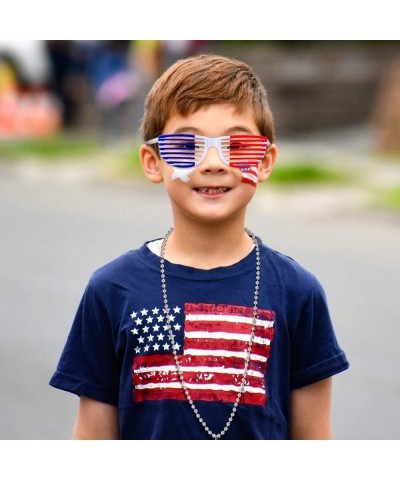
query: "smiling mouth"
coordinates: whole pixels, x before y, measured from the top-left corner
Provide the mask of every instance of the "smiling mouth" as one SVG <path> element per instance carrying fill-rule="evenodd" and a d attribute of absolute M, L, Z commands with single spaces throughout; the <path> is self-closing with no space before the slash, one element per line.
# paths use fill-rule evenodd
<path fill-rule="evenodd" d="M 220 194 L 228 192 L 228 191 L 232 189 L 228 187 L 202 187 L 198 188 L 195 188 L 195 192 L 196 191 L 203 194 L 214 195 Z"/>

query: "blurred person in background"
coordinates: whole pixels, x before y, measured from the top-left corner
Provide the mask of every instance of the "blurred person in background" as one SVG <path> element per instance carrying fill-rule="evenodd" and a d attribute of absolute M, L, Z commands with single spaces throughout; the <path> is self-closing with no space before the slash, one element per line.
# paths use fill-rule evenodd
<path fill-rule="evenodd" d="M 86 41 L 48 41 L 47 46 L 52 68 L 51 89 L 62 101 L 64 124 L 68 129 L 77 130 L 88 130 L 92 132 L 100 132 L 103 138 L 112 138 L 120 136 L 127 132 L 129 122 L 127 118 L 128 106 L 138 89 L 139 80 L 130 62 L 132 42 L 128 40 L 108 41 L 98 40 Z"/>
<path fill-rule="evenodd" d="M 47 86 L 50 75 L 50 70 L 44 42 L 36 41 L 8 41 L 0 40 L 0 138 L 20 138 L 45 136 L 57 133 L 60 129 L 62 122 L 60 105 L 57 100 L 49 91 Z"/>
<path fill-rule="evenodd" d="M 87 78 L 86 67 L 90 46 L 90 42 L 76 42 L 68 40 L 49 40 L 46 43 L 51 70 L 51 75 L 49 81 L 49 87 L 55 96 L 60 100 L 62 107 L 63 123 L 66 128 L 76 125 L 79 121 L 80 114 L 89 94 L 89 83 Z"/>
<path fill-rule="evenodd" d="M 141 82 L 131 61 L 132 51 L 132 42 L 128 40 L 121 40 L 117 41 L 99 41 L 94 45 L 88 60 L 88 77 L 91 85 L 92 97 L 98 116 L 99 125 L 103 134 L 112 139 L 132 133 L 132 120 L 129 116 L 131 112 L 130 104 L 137 93 Z"/>

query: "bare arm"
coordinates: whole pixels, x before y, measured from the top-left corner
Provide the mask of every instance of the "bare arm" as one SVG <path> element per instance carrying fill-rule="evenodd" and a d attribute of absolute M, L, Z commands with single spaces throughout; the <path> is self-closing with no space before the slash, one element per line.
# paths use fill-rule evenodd
<path fill-rule="evenodd" d="M 81 396 L 80 398 L 79 411 L 77 420 L 73 434 L 72 439 L 77 440 L 115 440 L 119 439 L 119 430 L 118 411 L 117 407 L 91 399 L 87 397 Z"/>
<path fill-rule="evenodd" d="M 331 407 L 332 379 L 328 378 L 302 388 L 293 390 L 291 402 L 291 415 L 292 419 L 291 438 L 294 440 L 327 440 L 331 439 L 331 430 L 330 421 Z"/>

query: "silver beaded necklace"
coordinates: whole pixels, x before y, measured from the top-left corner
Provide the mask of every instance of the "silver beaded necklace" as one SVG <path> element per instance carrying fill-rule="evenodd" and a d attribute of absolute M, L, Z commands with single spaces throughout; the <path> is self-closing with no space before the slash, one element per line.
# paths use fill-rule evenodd
<path fill-rule="evenodd" d="M 171 344 L 176 368 L 180 381 L 181 386 L 184 392 L 189 404 L 197 419 L 204 428 L 208 435 L 215 440 L 219 440 L 228 430 L 235 416 L 239 402 L 244 392 L 245 386 L 251 354 L 252 346 L 254 340 L 256 323 L 258 315 L 258 299 L 260 280 L 260 254 L 258 242 L 254 234 L 249 229 L 245 228 L 246 233 L 252 238 L 256 251 L 256 276 L 254 294 L 253 312 L 252 327 L 246 351 L 245 364 L 240 388 L 229 417 L 223 429 L 217 434 L 212 431 L 200 414 L 191 397 L 189 390 L 183 377 L 183 373 L 180 365 L 172 331 L 170 315 L 168 315 L 169 311 L 168 303 L 164 262 L 165 252 L 167 241 L 173 231 L 172 227 L 163 239 L 161 247 L 160 264 L 162 292 L 165 312 L 167 318 L 168 334 Z"/>

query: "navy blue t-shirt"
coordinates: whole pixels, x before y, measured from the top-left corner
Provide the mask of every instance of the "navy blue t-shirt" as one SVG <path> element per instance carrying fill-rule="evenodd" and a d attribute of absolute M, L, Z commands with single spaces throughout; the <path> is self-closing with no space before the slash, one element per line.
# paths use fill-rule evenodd
<path fill-rule="evenodd" d="M 217 434 L 225 427 L 241 385 L 253 314 L 256 257 L 255 250 L 235 265 L 205 270 L 165 262 L 169 312 L 164 311 L 160 273 L 160 259 L 145 244 L 138 249 L 130 251 L 96 271 L 91 277 L 82 299 L 56 371 L 50 382 L 52 386 L 119 407 L 120 439 L 210 439 L 192 410 L 181 386 L 174 361 L 167 325 L 168 318 L 172 327 L 173 339 L 185 381 L 195 405 L 211 430 Z M 223 439 L 288 439 L 290 431 L 290 391 L 311 384 L 347 369 L 349 364 L 335 337 L 323 289 L 317 279 L 292 259 L 266 247 L 259 239 L 261 260 L 261 278 L 258 315 L 245 388 L 233 421 Z"/>

